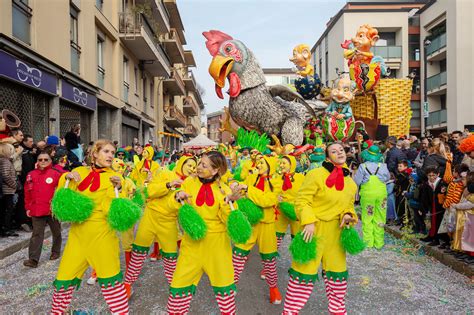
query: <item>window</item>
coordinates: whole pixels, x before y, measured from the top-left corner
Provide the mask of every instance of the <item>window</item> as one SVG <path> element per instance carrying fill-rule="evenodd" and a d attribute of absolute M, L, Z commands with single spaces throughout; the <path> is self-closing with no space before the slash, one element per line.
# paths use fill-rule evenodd
<path fill-rule="evenodd" d="M 418 34 L 410 34 L 409 37 L 409 60 L 412 61 L 419 61 L 420 59 L 420 35 Z"/>
<path fill-rule="evenodd" d="M 134 73 L 135 87 L 134 85 L 135 90 L 134 90 L 136 95 L 138 95 L 138 90 L 139 78 L 138 73 L 138 69 L 135 65 L 134 69 Z"/>
<path fill-rule="evenodd" d="M 441 110 L 445 110 L 446 108 L 446 94 L 443 94 L 439 96 L 440 98 L 440 104 Z"/>
<path fill-rule="evenodd" d="M 97 38 L 97 72 L 97 81 L 98 85 L 100 88 L 104 88 L 105 71 L 104 60 L 103 58 L 104 54 L 104 50 L 105 42 L 104 38 L 100 35 L 98 35 Z"/>
<path fill-rule="evenodd" d="M 325 74 L 326 86 L 329 86 L 329 70 L 328 55 L 328 51 L 326 51 L 325 54 Z"/>
<path fill-rule="evenodd" d="M 319 76 L 321 80 L 322 77 L 322 58 L 321 56 L 323 55 L 320 55 L 319 62 L 319 70 L 318 68 L 319 72 Z"/>
<path fill-rule="evenodd" d="M 376 46 L 395 46 L 396 44 L 396 33 L 394 32 L 379 32 L 379 37 L 381 38 L 377 41 Z"/>
<path fill-rule="evenodd" d="M 123 100 L 126 102 L 128 102 L 129 92 L 129 67 L 128 60 L 124 55 L 123 60 Z"/>
<path fill-rule="evenodd" d="M 150 107 L 153 108 L 154 108 L 154 85 L 153 80 L 150 84 Z"/>
<path fill-rule="evenodd" d="M 102 11 L 103 5 L 103 0 L 96 0 L 96 7 L 101 11 Z"/>
<path fill-rule="evenodd" d="M 31 44 L 30 31 L 30 26 L 32 13 L 32 9 L 28 5 L 30 0 L 12 0 L 12 32 L 14 37 L 28 44 Z"/>
<path fill-rule="evenodd" d="M 147 106 L 147 80 L 145 76 L 142 80 L 142 94 L 144 107 L 144 111 L 146 112 Z"/>
<path fill-rule="evenodd" d="M 71 71 L 72 71 L 78 74 L 80 73 L 80 57 L 81 49 L 78 44 L 79 40 L 78 35 L 78 19 L 79 11 L 74 7 L 70 5 L 70 34 L 71 56 Z"/>

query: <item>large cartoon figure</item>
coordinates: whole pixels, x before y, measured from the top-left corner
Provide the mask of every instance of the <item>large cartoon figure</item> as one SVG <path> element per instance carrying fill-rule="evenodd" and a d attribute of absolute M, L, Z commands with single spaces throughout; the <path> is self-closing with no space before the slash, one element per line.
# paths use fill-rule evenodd
<path fill-rule="evenodd" d="M 348 61 L 351 79 L 356 82 L 358 90 L 362 92 L 367 92 L 373 90 L 380 78 L 381 74 L 384 75 L 387 73 L 387 68 L 383 59 L 379 56 L 374 56 L 371 49 L 379 39 L 378 30 L 367 24 L 360 26 L 355 36 L 350 41 L 346 40 L 341 46 L 344 50 L 344 56 Z"/>
<path fill-rule="evenodd" d="M 331 92 L 331 103 L 326 109 L 326 115 L 323 119 L 323 129 L 327 140 L 332 141 L 345 141 L 351 137 L 353 133 L 355 125 L 355 122 L 350 105 L 350 103 L 354 98 L 352 82 L 346 77 L 341 77 L 336 81 L 336 85 Z"/>
<path fill-rule="evenodd" d="M 303 98 L 307 100 L 315 98 L 319 94 L 321 86 L 321 82 L 318 75 L 315 74 L 313 66 L 310 64 L 311 58 L 311 51 L 309 46 L 304 44 L 300 44 L 293 49 L 293 57 L 289 60 L 294 63 L 296 67 L 296 73 L 300 76 L 295 81 L 295 87 L 297 91 Z"/>

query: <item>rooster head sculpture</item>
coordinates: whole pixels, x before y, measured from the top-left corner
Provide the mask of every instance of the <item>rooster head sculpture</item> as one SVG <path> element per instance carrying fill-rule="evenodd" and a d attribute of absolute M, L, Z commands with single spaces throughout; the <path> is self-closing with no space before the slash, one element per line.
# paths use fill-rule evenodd
<path fill-rule="evenodd" d="M 209 68 L 209 72 L 215 82 L 215 90 L 218 97 L 222 99 L 224 98 L 222 91 L 226 83 L 227 78 L 229 82 L 229 88 L 228 93 L 232 99 L 239 96 L 241 91 L 265 83 L 264 75 L 253 54 L 241 41 L 234 39 L 229 35 L 217 30 L 211 30 L 207 32 L 203 32 L 203 35 L 206 39 L 206 47 L 213 58 Z"/>

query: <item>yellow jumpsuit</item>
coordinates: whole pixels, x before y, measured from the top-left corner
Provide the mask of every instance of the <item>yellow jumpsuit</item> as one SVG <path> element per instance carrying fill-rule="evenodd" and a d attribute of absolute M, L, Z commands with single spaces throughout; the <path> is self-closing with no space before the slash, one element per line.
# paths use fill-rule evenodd
<path fill-rule="evenodd" d="M 120 270 L 120 257 L 119 240 L 115 231 L 111 228 L 107 222 L 107 214 L 109 210 L 111 202 L 115 195 L 114 187 L 110 181 L 110 177 L 115 176 L 122 177 L 117 173 L 110 169 L 106 168 L 100 175 L 100 186 L 98 190 L 91 192 L 90 187 L 80 193 L 94 200 L 95 206 L 92 215 L 83 223 L 73 223 L 70 229 L 67 242 L 61 260 L 54 285 L 56 289 L 67 288 L 71 285 L 79 287 L 84 273 L 90 265 L 96 271 L 99 283 L 107 287 L 109 284 L 114 285 L 116 281 L 122 282 L 122 274 Z M 78 172 L 82 181 L 91 172 L 91 168 L 82 166 L 73 170 Z M 76 191 L 79 184 L 74 181 L 70 181 L 69 188 Z M 59 181 L 58 187 L 64 187 L 66 174 L 64 174 Z M 123 188 L 118 197 L 126 197 Z"/>
<path fill-rule="evenodd" d="M 191 204 L 204 220 L 207 226 L 207 235 L 201 240 L 197 241 L 192 239 L 185 232 L 181 245 L 177 265 L 170 288 L 170 294 L 174 296 L 186 296 L 194 293 L 202 275 L 205 271 L 216 294 L 224 295 L 236 290 L 234 282 L 234 272 L 232 262 L 232 253 L 231 242 L 227 232 L 227 221 L 230 211 L 230 207 L 225 201 L 225 196 L 231 194 L 231 189 L 221 181 L 219 189 L 219 183 L 214 182 L 210 185 L 214 196 L 214 203 L 211 207 L 205 203 L 201 206 L 196 206 L 196 200 L 199 192 L 202 185 L 199 179 L 195 177 L 188 177 L 182 184 L 181 189 L 192 196 Z M 170 209 L 177 212 L 181 205 L 173 198 L 169 198 Z"/>
<path fill-rule="evenodd" d="M 278 186 L 281 187 L 281 191 L 280 195 L 282 198 L 282 202 L 286 202 L 294 204 L 297 194 L 305 178 L 303 174 L 299 173 L 295 173 L 296 169 L 296 159 L 292 156 L 286 156 L 290 159 L 290 163 L 291 167 L 289 173 L 293 175 L 292 189 L 283 190 L 283 184 L 284 180 L 280 176 L 275 178 Z M 276 233 L 277 237 L 283 238 L 286 233 L 288 225 L 290 225 L 290 233 L 293 238 L 296 234 L 296 233 L 300 231 L 301 227 L 299 220 L 295 221 L 290 220 L 282 213 L 277 214 L 276 229 Z"/>
<path fill-rule="evenodd" d="M 132 246 L 134 239 L 134 229 L 133 227 L 128 230 L 124 232 L 121 233 L 121 239 L 122 247 L 123 251 L 128 252 L 132 251 Z M 132 180 L 130 178 L 126 177 L 124 180 L 124 185 L 123 190 L 125 195 L 129 198 L 132 198 L 131 194 L 136 190 L 136 186 Z"/>
<path fill-rule="evenodd" d="M 130 175 L 130 178 L 135 182 L 137 187 L 142 188 L 145 186 L 145 182 L 148 176 L 148 172 L 144 171 L 145 160 L 148 160 L 150 171 L 155 177 L 160 169 L 159 162 L 153 161 L 153 156 L 154 152 L 152 147 L 145 147 L 143 155 L 147 156 L 145 157 L 137 163 L 136 162 L 135 166 Z"/>
<path fill-rule="evenodd" d="M 244 164 L 243 164 L 240 177 L 241 177 L 242 181 L 245 181 L 249 175 L 250 175 L 256 170 L 255 163 L 250 159 L 243 161 Z"/>
<path fill-rule="evenodd" d="M 305 264 L 298 263 L 293 261 L 289 273 L 295 278 L 302 280 L 314 280 L 318 278 L 318 271 L 320 263 L 322 262 L 322 267 L 328 277 L 337 280 L 347 279 L 348 274 L 346 264 L 346 254 L 340 243 L 341 228 L 339 226 L 344 215 L 351 214 L 354 219 L 357 220 L 357 216 L 354 210 L 354 203 L 357 186 L 350 176 L 344 176 L 344 190 L 338 191 L 334 186 L 330 188 L 326 185 L 326 180 L 330 173 L 324 166 L 308 172 L 296 198 L 295 205 L 296 211 L 302 227 L 308 224 L 315 223 L 315 232 L 314 236 L 317 241 L 317 255 L 315 259 Z"/>
<path fill-rule="evenodd" d="M 265 180 L 265 187 L 263 191 L 255 187 L 258 176 L 258 174 L 250 174 L 244 182 L 248 188 L 247 195 L 250 200 L 263 209 L 264 215 L 260 222 L 253 226 L 251 238 L 244 244 L 238 244 L 234 246 L 234 253 L 243 256 L 247 256 L 256 243 L 258 244 L 259 250 L 262 260 L 270 260 L 274 257 L 278 256 L 275 227 L 276 207 L 278 203 L 278 197 L 281 188 L 275 180 L 274 178 L 269 181 Z M 265 157 L 270 167 L 269 172 L 269 176 L 273 176 L 276 171 L 276 159 Z M 273 186 L 273 190 L 272 190 L 269 183 Z"/>
<path fill-rule="evenodd" d="M 168 198 L 174 198 L 174 190 L 168 189 L 166 184 L 178 179 L 183 178 L 182 172 L 182 168 L 186 161 L 194 158 L 191 156 L 183 156 L 178 161 L 176 166 L 173 171 L 164 170 L 160 172 L 155 176 L 147 187 L 148 193 L 148 198 L 143 216 L 139 224 L 135 240 L 133 246 L 134 250 L 140 252 L 147 252 L 154 239 L 162 246 L 160 250 L 164 258 L 176 259 L 177 255 L 178 228 L 177 223 L 177 209 L 168 207 Z"/>

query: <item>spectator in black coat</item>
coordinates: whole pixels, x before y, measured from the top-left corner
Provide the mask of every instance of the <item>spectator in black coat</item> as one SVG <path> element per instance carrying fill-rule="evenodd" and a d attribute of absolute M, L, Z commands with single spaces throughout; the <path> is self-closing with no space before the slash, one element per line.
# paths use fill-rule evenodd
<path fill-rule="evenodd" d="M 422 179 L 427 181 L 426 172 L 429 167 L 435 167 L 438 169 L 440 177 L 443 178 L 445 171 L 447 158 L 445 146 L 444 145 L 439 138 L 434 138 L 428 146 L 428 154 L 425 158 L 422 168 L 422 172 L 424 175 Z"/>
<path fill-rule="evenodd" d="M 401 151 L 401 149 L 396 146 L 397 142 L 397 141 L 396 137 L 392 136 L 391 136 L 387 138 L 386 143 L 388 150 L 386 154 L 386 158 L 385 161 L 390 172 L 396 174 L 398 174 L 398 163 L 401 161 L 407 160 L 407 158 L 405 154 Z"/>

